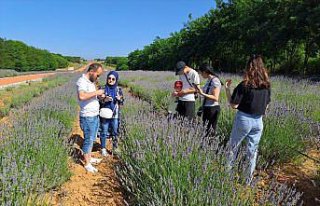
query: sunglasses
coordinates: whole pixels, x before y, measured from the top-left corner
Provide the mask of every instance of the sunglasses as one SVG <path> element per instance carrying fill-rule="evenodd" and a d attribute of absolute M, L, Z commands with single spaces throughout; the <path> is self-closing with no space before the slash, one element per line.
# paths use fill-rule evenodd
<path fill-rule="evenodd" d="M 116 79 L 112 77 L 108 77 L 108 81 L 109 80 L 115 81 Z"/>

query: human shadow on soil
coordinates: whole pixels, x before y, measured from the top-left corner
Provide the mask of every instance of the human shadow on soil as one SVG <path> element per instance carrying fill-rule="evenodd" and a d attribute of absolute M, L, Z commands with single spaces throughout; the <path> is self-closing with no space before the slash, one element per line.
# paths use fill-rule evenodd
<path fill-rule="evenodd" d="M 68 141 L 68 143 L 70 146 L 70 155 L 76 163 L 80 164 L 84 164 L 82 163 L 83 157 L 83 152 L 81 148 L 82 148 L 84 140 L 82 136 L 78 134 L 72 134 Z M 92 152 L 100 151 L 101 147 L 99 143 L 98 142 L 94 142 Z"/>

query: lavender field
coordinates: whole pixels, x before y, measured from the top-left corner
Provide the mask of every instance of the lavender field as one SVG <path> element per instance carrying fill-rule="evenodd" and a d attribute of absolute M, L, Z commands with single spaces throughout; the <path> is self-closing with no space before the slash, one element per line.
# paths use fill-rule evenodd
<path fill-rule="evenodd" d="M 19 108 L 11 110 L 7 121 L 0 122 L 0 134 L 1 138 L 0 151 L 0 199 L 1 205 L 44 205 L 45 201 L 45 194 L 65 182 L 70 176 L 68 165 L 69 147 L 67 143 L 67 139 L 72 127 L 77 111 L 76 93 L 74 87 L 75 76 L 64 75 L 64 85 L 44 91 L 41 96 L 33 99 Z"/>
<path fill-rule="evenodd" d="M 203 140 L 203 129 L 201 123 L 189 125 L 182 121 L 169 119 L 165 114 L 173 83 L 176 78 L 172 72 L 152 72 L 138 71 L 136 72 L 122 72 L 120 82 L 124 85 L 129 87 L 131 94 L 140 98 L 127 98 L 127 105 L 124 109 L 124 126 L 126 130 L 123 136 L 123 164 L 118 167 L 117 171 L 127 189 L 132 195 L 132 200 L 142 205 L 273 205 L 291 205 L 302 204 L 301 195 L 274 180 L 269 180 L 267 187 L 261 187 L 261 178 L 259 174 L 268 169 L 298 159 L 310 149 L 319 149 L 320 143 L 320 121 L 319 108 L 320 96 L 319 83 L 295 80 L 284 77 L 272 77 L 272 101 L 264 119 L 265 123 L 264 133 L 260 144 L 259 159 L 254 187 L 249 189 L 241 184 L 241 173 L 229 174 L 225 168 L 225 152 L 219 148 L 219 139 L 228 138 L 231 130 L 235 110 L 231 110 L 227 105 L 224 90 L 221 94 L 222 113 L 218 125 L 218 138 L 209 147 Z M 222 73 L 221 80 L 229 78 L 233 79 L 235 85 L 241 81 L 241 77 Z M 320 180 L 320 165 L 318 164 L 318 175 L 314 177 L 319 187 Z"/>
<path fill-rule="evenodd" d="M 219 121 L 217 138 L 208 145 L 209 139 L 204 138 L 204 128 L 199 118 L 194 124 L 187 123 L 180 119 L 172 119 L 166 115 L 172 86 L 176 78 L 172 72 L 138 72 L 120 72 L 121 86 L 127 87 L 125 104 L 122 114 L 120 145 L 121 151 L 119 163 L 115 167 L 115 171 L 123 187 L 126 191 L 129 205 L 298 205 L 304 203 L 303 193 L 290 184 L 279 183 L 275 177 L 269 177 L 265 182 L 265 171 L 273 169 L 285 163 L 295 161 L 312 149 L 320 149 L 319 135 L 320 111 L 319 107 L 320 97 L 319 84 L 305 81 L 299 81 L 283 77 L 272 77 L 272 102 L 265 117 L 265 128 L 260 147 L 257 171 L 252 187 L 248 187 L 243 184 L 241 161 L 243 150 L 239 156 L 240 167 L 237 171 L 228 171 L 225 165 L 225 152 L 220 146 L 220 140 L 229 138 L 235 111 L 228 108 L 224 90 L 221 94 L 222 112 Z M 0 199 L 1 205 L 45 205 L 48 194 L 70 179 L 71 174 L 68 167 L 70 147 L 67 142 L 77 115 L 77 105 L 75 83 L 80 74 L 71 74 L 64 77 L 64 83 L 56 85 L 17 108 L 11 108 L 7 121 L 2 121 L 0 125 L 1 144 L 0 148 Z M 222 73 L 221 80 L 232 78 L 235 84 L 241 81 L 241 77 Z M 320 167 L 318 163 L 317 174 L 313 179 L 318 188 L 320 180 Z M 101 85 L 105 81 L 105 77 L 100 77 Z M 197 105 L 202 104 L 198 100 Z"/>

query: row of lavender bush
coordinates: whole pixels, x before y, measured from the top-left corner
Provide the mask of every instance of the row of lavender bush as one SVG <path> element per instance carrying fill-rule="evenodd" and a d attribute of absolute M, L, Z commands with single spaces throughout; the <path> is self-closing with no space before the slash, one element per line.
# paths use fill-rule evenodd
<path fill-rule="evenodd" d="M 16 70 L 6 69 L 0 69 L 0 78 L 7 77 L 17 76 L 19 73 L 20 72 L 14 71 Z"/>
<path fill-rule="evenodd" d="M 288 161 L 303 152 L 316 141 L 319 145 L 320 125 L 320 106 L 319 108 L 320 96 L 319 83 L 311 83 L 307 81 L 299 81 L 284 77 L 271 77 L 272 87 L 272 101 L 264 119 L 265 125 L 264 133 L 260 145 L 260 157 L 259 165 L 264 166 L 273 163 L 277 163 Z M 157 109 L 166 109 L 172 90 L 174 80 L 177 79 L 173 72 L 151 72 L 141 71 L 133 72 L 129 71 L 127 72 L 121 72 L 121 84 L 130 88 L 131 93 L 149 102 Z M 230 109 L 227 104 L 224 89 L 222 89 L 220 100 L 222 111 L 218 123 L 219 133 L 227 137 L 231 130 L 235 111 Z M 221 81 L 232 78 L 235 86 L 242 80 L 240 76 L 225 74 L 220 74 Z M 197 105 L 201 105 L 200 101 L 197 101 Z"/>
<path fill-rule="evenodd" d="M 47 91 L 43 92 L 42 96 L 34 99 L 19 109 L 14 109 L 9 117 L 9 122 L 0 123 L 0 133 L 1 137 L 0 148 L 0 199 L 1 205 L 44 205 L 44 196 L 49 190 L 58 186 L 70 177 L 70 173 L 68 169 L 68 147 L 66 143 L 66 139 L 71 131 L 74 120 L 77 113 L 77 105 L 74 85 L 75 78 L 69 75 L 64 74 L 65 84 Z"/>
<path fill-rule="evenodd" d="M 31 82 L 30 84 L 26 85 L 22 85 L 15 87 L 8 87 L 4 90 L 0 90 L 0 95 L 3 105 L 0 106 L 0 118 L 1 118 L 8 115 L 10 110 L 10 109 L 14 108 L 16 109 L 21 107 L 35 97 L 39 96 L 45 91 L 51 88 L 53 88 L 61 85 L 65 83 L 65 82 L 69 80 L 63 75 L 60 75 L 56 76 L 51 76 L 47 78 L 44 78 L 43 81 L 39 82 Z"/>
<path fill-rule="evenodd" d="M 219 146 L 220 142 L 217 139 L 208 144 L 208 139 L 204 138 L 204 129 L 202 124 L 193 124 L 187 123 L 178 119 L 172 119 L 158 113 L 150 103 L 126 95 L 126 105 L 123 109 L 121 156 L 121 162 L 116 167 L 116 172 L 122 183 L 130 195 L 128 201 L 130 205 L 296 205 L 301 195 L 283 185 L 278 184 L 274 182 L 270 184 L 268 188 L 262 188 L 257 184 L 260 180 L 256 179 L 253 188 L 243 186 L 241 177 L 237 171 L 231 173 L 226 170 L 225 161 L 225 153 Z"/>

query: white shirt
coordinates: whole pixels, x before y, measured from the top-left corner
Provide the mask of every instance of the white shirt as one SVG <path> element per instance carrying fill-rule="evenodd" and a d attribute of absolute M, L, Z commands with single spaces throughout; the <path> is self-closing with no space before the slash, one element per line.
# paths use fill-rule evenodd
<path fill-rule="evenodd" d="M 183 82 L 183 90 L 191 88 L 194 88 L 192 84 L 200 85 L 200 79 L 199 74 L 194 70 L 192 69 L 188 72 L 190 73 L 179 75 L 179 79 Z M 187 94 L 179 98 L 179 100 L 184 101 L 195 101 L 195 99 L 194 94 Z M 186 76 L 191 84 L 191 86 L 188 82 L 186 78 Z"/>
<path fill-rule="evenodd" d="M 85 117 L 91 117 L 99 115 L 99 102 L 96 96 L 86 100 L 80 100 L 78 99 L 81 110 L 80 111 L 80 116 Z M 87 93 L 88 92 L 92 92 L 96 91 L 96 87 L 95 84 L 88 79 L 84 73 L 78 80 L 76 84 L 77 86 L 77 90 L 78 92 L 82 91 Z"/>

